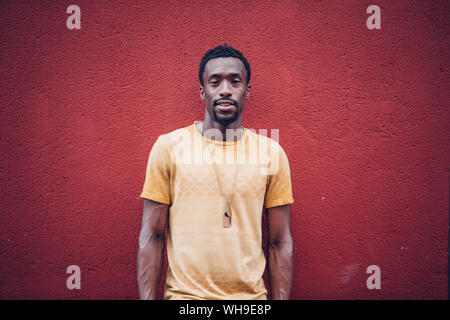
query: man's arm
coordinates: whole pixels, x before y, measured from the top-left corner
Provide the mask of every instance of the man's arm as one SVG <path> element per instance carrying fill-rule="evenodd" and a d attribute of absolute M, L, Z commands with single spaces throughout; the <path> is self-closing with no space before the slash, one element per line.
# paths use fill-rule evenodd
<path fill-rule="evenodd" d="M 163 260 L 163 253 L 165 241 L 165 229 L 167 221 L 169 205 L 146 199 L 144 199 L 142 225 L 139 237 L 139 246 L 137 258 L 137 277 L 139 293 L 139 298 L 145 300 L 155 300 L 161 275 Z"/>
<path fill-rule="evenodd" d="M 292 282 L 293 264 L 293 243 L 289 228 L 290 204 L 286 205 L 269 208 L 267 209 L 268 215 L 269 239 L 269 277 L 271 288 L 272 300 L 289 300 Z"/>

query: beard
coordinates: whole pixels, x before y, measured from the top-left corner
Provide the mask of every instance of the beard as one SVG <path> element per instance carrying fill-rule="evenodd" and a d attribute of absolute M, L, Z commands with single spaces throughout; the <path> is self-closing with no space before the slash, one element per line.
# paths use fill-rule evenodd
<path fill-rule="evenodd" d="M 231 117 L 226 118 L 222 118 L 218 116 L 216 111 L 215 108 L 213 109 L 214 121 L 219 123 L 223 125 L 224 126 L 226 126 L 234 122 L 238 117 L 238 111 L 236 110 Z"/>

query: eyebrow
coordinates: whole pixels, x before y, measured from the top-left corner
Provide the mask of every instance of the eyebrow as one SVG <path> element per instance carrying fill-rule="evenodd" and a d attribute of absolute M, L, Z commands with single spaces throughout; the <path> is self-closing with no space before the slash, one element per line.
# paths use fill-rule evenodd
<path fill-rule="evenodd" d="M 210 79 L 213 78 L 221 77 L 222 74 L 220 73 L 213 73 L 215 74 L 211 74 L 209 77 Z M 232 77 L 241 77 L 241 74 L 239 73 L 230 73 L 229 76 Z"/>

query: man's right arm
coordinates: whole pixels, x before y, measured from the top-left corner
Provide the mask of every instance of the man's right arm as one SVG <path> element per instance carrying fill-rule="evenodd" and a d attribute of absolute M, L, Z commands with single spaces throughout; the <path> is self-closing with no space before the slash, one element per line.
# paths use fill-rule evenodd
<path fill-rule="evenodd" d="M 144 198 L 142 225 L 139 237 L 139 245 L 137 259 L 137 278 L 140 300 L 156 300 L 157 290 L 161 276 L 163 261 L 163 253 L 165 241 L 165 230 L 167 222 L 169 205 L 157 202 Z"/>

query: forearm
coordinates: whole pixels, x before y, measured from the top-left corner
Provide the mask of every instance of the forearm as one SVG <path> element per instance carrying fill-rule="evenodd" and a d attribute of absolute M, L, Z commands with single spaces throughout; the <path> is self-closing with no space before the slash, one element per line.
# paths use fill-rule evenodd
<path fill-rule="evenodd" d="M 139 239 L 139 246 L 137 260 L 137 276 L 139 295 L 140 300 L 155 300 L 157 297 L 157 289 L 160 281 L 163 261 L 164 239 L 164 235 L 160 235 L 146 234 L 141 231 Z"/>
<path fill-rule="evenodd" d="M 271 286 L 272 300 L 289 300 L 292 282 L 293 266 L 293 245 L 291 237 L 288 241 L 281 242 L 269 242 L 269 277 Z"/>

